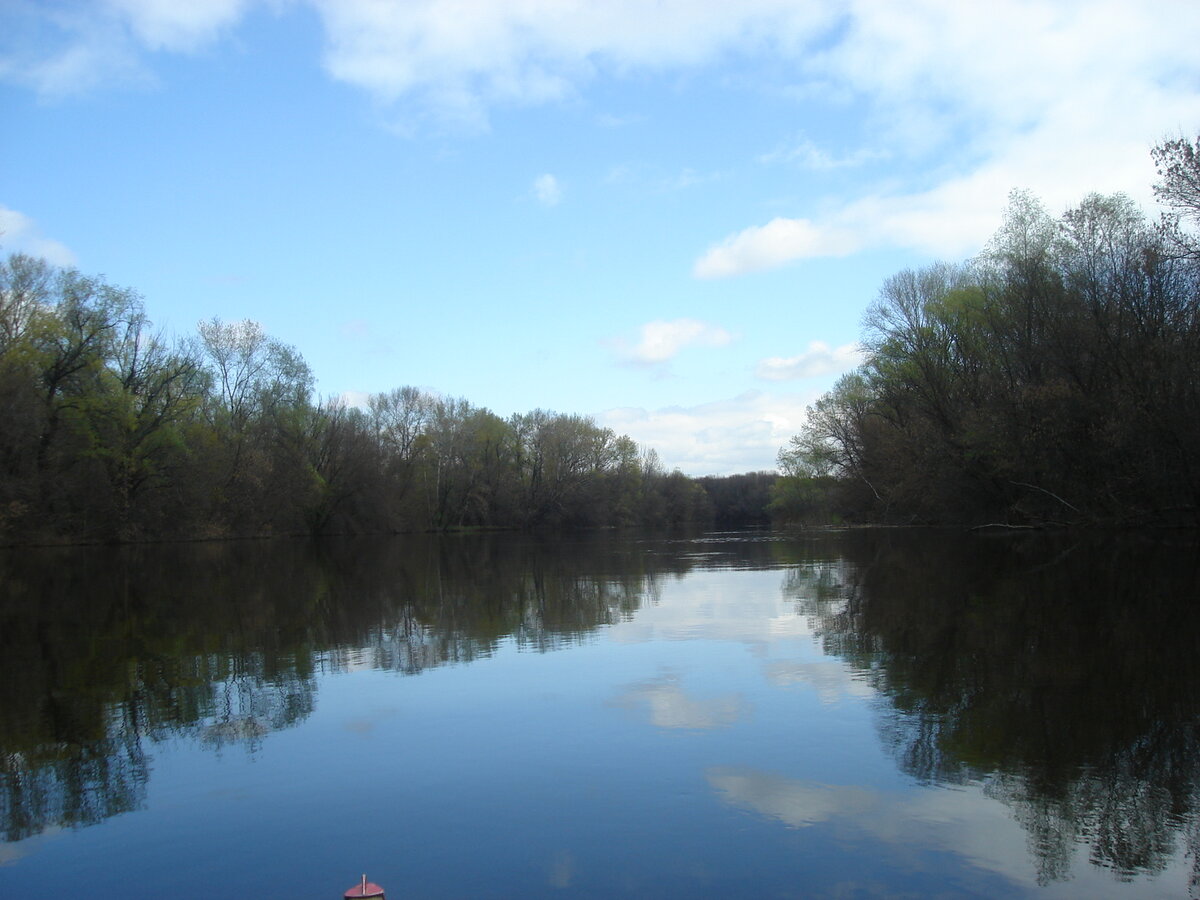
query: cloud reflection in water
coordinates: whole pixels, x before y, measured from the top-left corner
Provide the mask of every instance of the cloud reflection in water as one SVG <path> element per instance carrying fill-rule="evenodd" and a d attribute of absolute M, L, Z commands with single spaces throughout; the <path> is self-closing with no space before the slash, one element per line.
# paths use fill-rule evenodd
<path fill-rule="evenodd" d="M 633 685 L 613 701 L 613 705 L 629 709 L 645 709 L 648 713 L 651 724 L 661 728 L 684 729 L 711 729 L 728 727 L 746 716 L 751 707 L 740 694 L 725 694 L 713 697 L 697 698 L 688 695 L 675 675 L 666 675 L 659 678 Z"/>

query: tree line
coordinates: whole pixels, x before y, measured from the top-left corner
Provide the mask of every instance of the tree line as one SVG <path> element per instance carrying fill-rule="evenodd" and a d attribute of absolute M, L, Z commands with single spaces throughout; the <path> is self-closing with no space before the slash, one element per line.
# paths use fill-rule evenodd
<path fill-rule="evenodd" d="M 173 339 L 153 327 L 139 293 L 22 253 L 0 260 L 0 542 L 77 541 L 416 531 L 474 527 L 530 528 L 676 524 L 728 518 L 727 506 L 742 504 L 728 479 L 694 480 L 663 466 L 656 453 L 584 416 L 538 410 L 505 418 L 467 401 L 406 387 L 371 395 L 364 409 L 314 395 L 314 375 L 297 349 L 269 336 L 257 322 L 205 320 L 192 335 Z"/>
<path fill-rule="evenodd" d="M 1161 179 L 1155 190 L 1170 212 L 1152 223 L 1128 197 L 1093 195 L 1055 219 L 1028 193 L 1014 192 L 1002 227 L 979 257 L 962 264 L 939 263 L 887 279 L 864 321 L 866 360 L 810 408 L 806 426 L 779 455 L 783 476 L 774 488 L 772 507 L 778 516 L 796 521 L 852 521 L 1026 525 L 1099 523 L 1200 525 L 1200 242 L 1188 225 L 1200 220 L 1200 139 L 1166 141 L 1152 151 Z"/>

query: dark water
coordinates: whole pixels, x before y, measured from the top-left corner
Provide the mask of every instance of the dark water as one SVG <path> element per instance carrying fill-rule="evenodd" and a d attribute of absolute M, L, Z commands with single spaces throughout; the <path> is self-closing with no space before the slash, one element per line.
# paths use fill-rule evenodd
<path fill-rule="evenodd" d="M 1200 894 L 1200 562 L 1196 545 L 1181 537 L 999 537 L 889 532 L 812 535 L 725 534 L 672 538 L 602 534 L 543 539 L 512 535 L 0 553 L 0 897 L 338 898 L 365 871 L 392 898 L 564 897 L 1183 897 Z"/>

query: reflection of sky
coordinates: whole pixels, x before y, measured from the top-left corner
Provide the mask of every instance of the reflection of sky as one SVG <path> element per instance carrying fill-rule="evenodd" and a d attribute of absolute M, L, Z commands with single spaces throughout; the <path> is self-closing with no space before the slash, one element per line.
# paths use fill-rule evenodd
<path fill-rule="evenodd" d="M 845 697 L 869 698 L 874 690 L 844 662 L 826 657 L 819 649 L 812 626 L 813 616 L 836 614 L 846 605 L 844 600 L 814 600 L 796 596 L 798 585 L 820 581 L 826 572 L 791 569 L 767 571 L 704 571 L 663 586 L 660 603 L 640 609 L 630 621 L 618 623 L 608 630 L 609 639 L 619 643 L 711 641 L 740 644 L 762 661 L 764 680 L 778 688 L 812 688 L 824 705 L 835 704 Z M 637 687 L 637 696 L 651 711 L 651 721 L 663 727 L 715 727 L 711 724 L 682 725 L 665 723 L 686 721 L 727 723 L 732 701 L 727 699 L 717 711 L 712 700 L 688 699 L 677 677 L 669 681 L 649 683 Z M 632 694 L 623 702 L 633 705 Z"/>
<path fill-rule="evenodd" d="M 952 789 L 913 785 L 878 739 L 874 692 L 853 668 L 822 652 L 811 618 L 839 612 L 835 578 L 820 578 L 821 598 L 809 592 L 812 580 L 794 570 L 704 570 L 662 582 L 658 602 L 593 633 L 595 639 L 539 653 L 504 639 L 485 655 L 424 668 L 418 678 L 379 661 L 370 650 L 346 652 L 317 669 L 318 701 L 295 727 L 272 732 L 256 754 L 218 754 L 158 744 L 146 808 L 90 828 L 25 842 L 0 854 L 0 896 L 29 896 L 47 872 L 67 873 L 55 886 L 93 900 L 128 896 L 124 862 L 136 857 L 146 883 L 165 896 L 180 879 L 206 896 L 335 896 L 363 870 L 397 896 L 619 896 L 931 896 L 1144 897 L 1186 895 L 1183 853 L 1161 877 L 1122 884 L 1077 856 L 1070 880 L 1039 888 L 1025 833 L 1008 808 L 975 785 Z"/>
<path fill-rule="evenodd" d="M 780 589 L 780 573 L 776 571 L 701 571 L 688 578 L 663 584 L 660 602 L 654 606 L 644 607 L 629 621 L 616 624 L 609 631 L 611 640 L 623 642 L 707 640 L 735 641 L 758 647 L 783 639 L 811 638 L 812 632 L 803 617 L 797 615 L 794 601 L 784 597 Z"/>
<path fill-rule="evenodd" d="M 846 602 L 839 594 L 836 573 L 792 569 L 781 571 L 704 571 L 664 585 L 660 602 L 606 631 L 616 644 L 695 644 L 691 660 L 621 688 L 612 705 L 639 711 L 654 728 L 722 732 L 730 737 L 723 763 L 705 768 L 706 782 L 728 806 L 752 812 L 790 829 L 830 831 L 848 860 L 865 853 L 882 854 L 896 871 L 958 871 L 967 895 L 992 896 L 998 884 L 1002 896 L 1077 897 L 1167 897 L 1187 883 L 1187 861 L 1180 858 L 1162 875 L 1122 884 L 1107 870 L 1087 864 L 1086 849 L 1078 850 L 1069 880 L 1041 885 L 1028 836 L 1009 807 L 985 795 L 981 785 L 916 787 L 894 770 L 883 777 L 863 751 L 879 747 L 858 729 L 874 729 L 870 700 L 877 694 L 861 671 L 823 653 L 813 627 L 817 620 L 843 613 Z M 724 763 L 766 757 L 759 728 L 775 733 L 783 715 L 794 715 L 791 752 L 775 755 L 788 773 L 821 772 L 822 781 L 773 773 L 771 768 Z M 705 663 L 729 658 L 713 645 L 742 647 L 741 678 L 711 678 Z M 844 882 L 839 887 L 877 897 L 880 884 Z M 797 693 L 816 702 L 817 707 L 789 705 L 786 698 Z M 855 766 L 862 766 L 862 783 L 854 782 Z M 971 872 L 996 881 L 972 882 Z M 825 781 L 836 771 L 847 781 Z M 836 719 L 821 710 L 843 709 Z M 944 861 L 930 863 L 931 853 Z"/>
<path fill-rule="evenodd" d="M 43 843 L 52 840 L 66 830 L 59 826 L 51 825 L 46 828 L 39 834 L 18 843 L 0 843 L 0 867 L 13 865 L 23 858 L 35 853 Z"/>
<path fill-rule="evenodd" d="M 814 689 L 823 704 L 835 704 L 847 696 L 867 698 L 873 695 L 874 691 L 863 679 L 842 662 L 832 660 L 807 662 L 782 660 L 768 663 L 766 667 L 766 676 L 771 683 L 782 688 L 797 685 L 806 685 Z"/>
<path fill-rule="evenodd" d="M 575 863 L 573 854 L 569 851 L 561 850 L 554 854 L 549 865 L 547 882 L 552 888 L 563 889 L 570 887 L 574 872 Z"/>
<path fill-rule="evenodd" d="M 648 711 L 650 723 L 660 728 L 709 729 L 730 726 L 748 713 L 748 705 L 742 696 L 732 694 L 710 697 L 692 697 L 682 687 L 677 676 L 668 675 L 640 683 L 631 687 L 613 702 L 617 706 Z"/>
<path fill-rule="evenodd" d="M 821 784 L 748 768 L 711 767 L 706 774 L 709 784 L 725 803 L 773 819 L 791 828 L 830 827 L 839 833 L 843 841 L 874 840 L 902 855 L 907 848 L 950 853 L 977 868 L 992 871 L 1043 897 L 1169 897 L 1187 881 L 1187 867 L 1179 863 L 1158 878 L 1118 884 L 1110 873 L 1087 865 L 1075 866 L 1070 881 L 1039 885 L 1027 849 L 1027 836 L 1005 805 L 986 797 L 980 785 L 887 791 L 862 786 Z"/>

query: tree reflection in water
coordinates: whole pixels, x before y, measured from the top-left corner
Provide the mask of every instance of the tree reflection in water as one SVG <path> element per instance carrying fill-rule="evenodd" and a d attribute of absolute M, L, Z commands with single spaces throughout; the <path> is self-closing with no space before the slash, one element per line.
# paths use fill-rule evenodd
<path fill-rule="evenodd" d="M 1123 536 L 1013 538 L 898 532 L 840 537 L 842 562 L 792 569 L 785 588 L 812 622 L 826 652 L 837 655 L 880 692 L 879 733 L 904 770 L 923 782 L 982 783 L 987 794 L 1006 804 L 1026 830 L 1042 884 L 1067 877 L 1075 846 L 1085 844 L 1093 863 L 1110 869 L 1121 879 L 1164 871 L 1182 840 L 1193 860 L 1192 891 L 1200 887 L 1200 661 L 1196 635 L 1200 633 L 1200 573 L 1196 546 L 1185 540 Z"/>
<path fill-rule="evenodd" d="M 490 655 L 503 640 L 540 652 L 584 639 L 598 627 L 629 616 L 655 596 L 657 579 L 665 572 L 686 570 L 688 565 L 654 553 L 650 544 L 634 552 L 601 536 L 544 543 L 518 536 L 258 542 L 156 547 L 24 550 L 0 557 L 0 831 L 6 841 L 19 841 L 51 827 L 80 827 L 144 805 L 151 746 L 168 738 L 189 739 L 215 750 L 238 745 L 253 753 L 269 734 L 300 722 L 313 712 L 318 674 L 367 667 L 409 673 Z"/>
<path fill-rule="evenodd" d="M 698 568 L 784 568 L 787 590 L 829 654 L 846 662 L 875 700 L 880 737 L 904 770 L 923 783 L 980 784 L 1024 825 L 1042 883 L 1065 878 L 1078 845 L 1120 878 L 1161 872 L 1182 842 L 1195 860 L 1200 854 L 1200 653 L 1200 578 L 1195 545 L 1129 537 L 992 537 L 889 531 L 813 535 L 798 539 L 763 536 L 638 539 L 606 533 L 546 540 L 517 535 L 262 542 L 112 549 L 30 550 L 0 555 L 0 828 L 6 841 L 18 841 L 53 827 L 81 827 L 145 805 L 152 748 L 170 738 L 212 749 L 256 751 L 272 734 L 310 716 L 321 675 L 366 667 L 408 674 L 490 656 L 506 643 L 539 653 L 595 639 L 596 629 L 629 618 L 657 599 L 662 580 Z"/>

